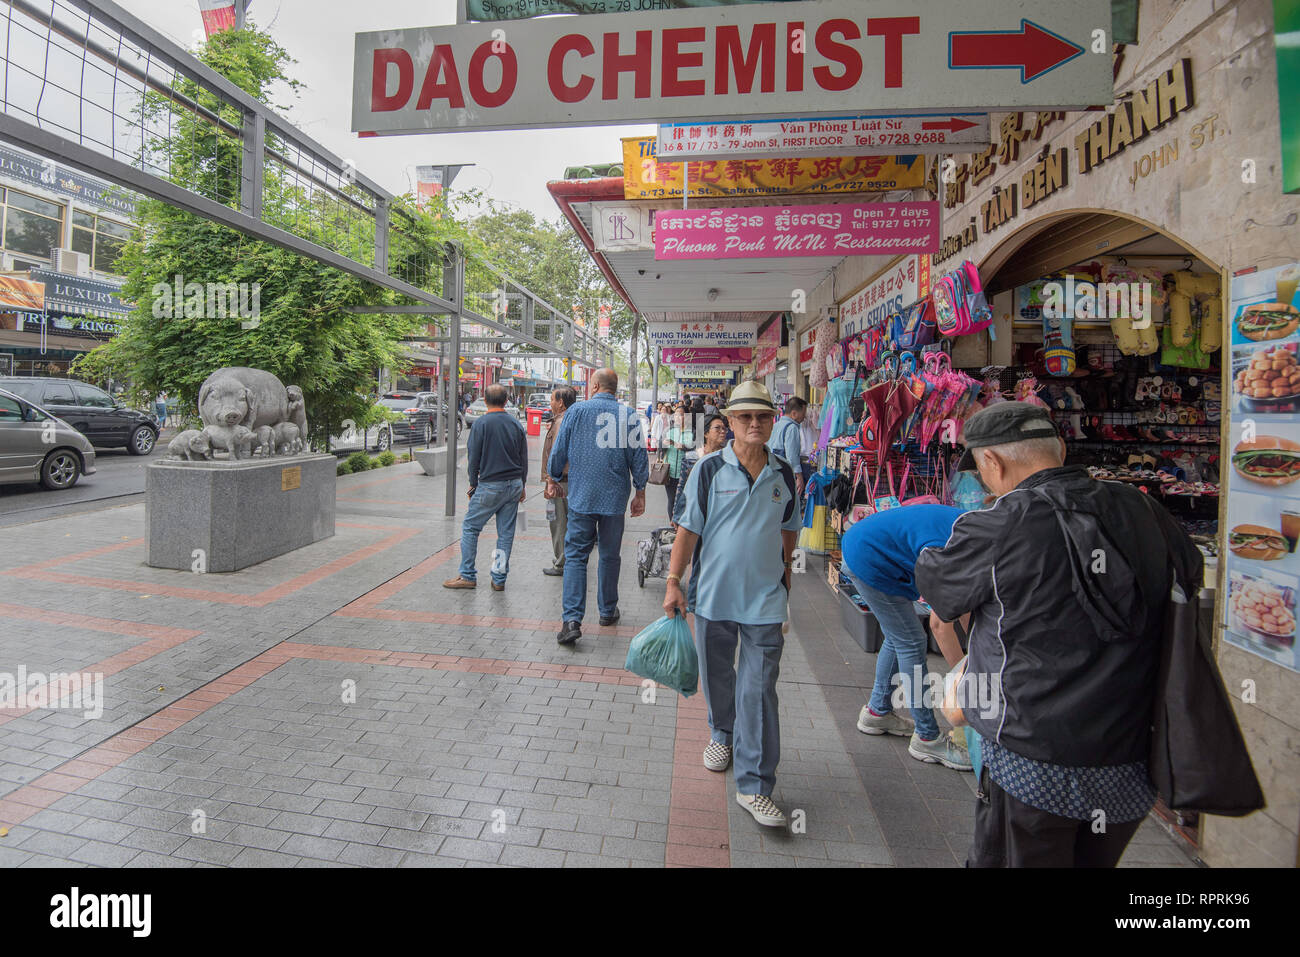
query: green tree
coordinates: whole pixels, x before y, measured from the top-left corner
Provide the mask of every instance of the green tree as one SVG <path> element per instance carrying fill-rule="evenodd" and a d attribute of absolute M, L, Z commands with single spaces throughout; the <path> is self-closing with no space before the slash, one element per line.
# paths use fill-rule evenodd
<path fill-rule="evenodd" d="M 399 301 L 392 293 L 351 275 L 157 201 L 146 199 L 139 207 L 140 237 L 126 244 L 117 267 L 126 277 L 122 297 L 137 304 L 116 338 L 80 359 L 74 371 L 83 377 L 129 379 L 136 400 L 164 390 L 180 397 L 184 411 L 195 415 L 199 387 L 211 372 L 226 365 L 262 368 L 303 389 L 312 435 L 318 445 L 346 419 L 363 421 L 370 413 L 377 369 L 402 365 L 400 340 L 428 322 L 417 316 L 352 313 L 349 308 Z M 240 143 L 196 110 L 177 110 L 172 101 L 152 93 L 142 111 L 151 129 L 170 130 L 170 135 L 146 141 L 141 158 L 166 169 L 171 180 L 234 208 L 239 206 Z M 328 190 L 305 191 L 291 172 L 268 161 L 264 184 L 265 220 L 363 261 L 374 253 L 371 221 Z M 284 72 L 292 60 L 270 37 L 253 29 L 215 34 L 198 56 L 262 103 L 278 81 L 294 91 L 299 85 Z M 400 200 L 395 206 L 391 249 L 395 273 L 441 280 L 442 240 L 466 238 L 452 217 L 435 218 Z M 205 301 L 190 295 L 185 284 L 233 283 L 257 290 L 260 310 L 255 323 L 239 315 L 212 315 Z M 238 127 L 242 118 L 195 83 L 181 79 L 176 91 Z M 177 276 L 185 301 L 175 301 Z M 268 134 L 268 148 L 280 145 Z"/>

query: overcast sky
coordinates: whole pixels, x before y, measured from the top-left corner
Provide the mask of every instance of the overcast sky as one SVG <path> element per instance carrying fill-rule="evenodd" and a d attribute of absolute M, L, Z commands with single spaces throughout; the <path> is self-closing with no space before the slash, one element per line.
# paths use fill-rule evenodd
<path fill-rule="evenodd" d="M 412 167 L 418 164 L 476 164 L 460 173 L 454 187 L 485 189 L 494 199 L 518 205 L 550 220 L 560 214 L 544 185 L 549 180 L 561 178 L 567 166 L 621 161 L 619 137 L 654 132 L 654 127 L 590 127 L 550 130 L 454 133 L 360 139 L 350 131 L 354 33 L 381 29 L 443 25 L 455 23 L 455 0 L 254 0 L 249 13 L 253 23 L 267 31 L 298 61 L 288 72 L 305 85 L 288 114 L 303 130 L 393 193 L 405 193 L 413 188 Z M 203 36 L 197 0 L 118 0 L 120 5 L 187 49 Z"/>

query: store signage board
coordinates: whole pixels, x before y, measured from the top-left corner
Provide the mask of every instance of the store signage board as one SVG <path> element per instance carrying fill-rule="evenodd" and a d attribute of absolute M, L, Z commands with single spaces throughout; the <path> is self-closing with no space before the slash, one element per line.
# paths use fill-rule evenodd
<path fill-rule="evenodd" d="M 814 326 L 799 334 L 799 358 L 801 371 L 809 369 L 814 351 L 817 332 L 817 327 Z"/>
<path fill-rule="evenodd" d="M 1300 671 L 1300 400 L 1258 388 L 1274 360 L 1295 369 L 1296 318 L 1300 318 L 1300 263 L 1287 264 L 1235 277 L 1230 281 L 1230 305 L 1225 317 L 1231 334 L 1231 400 L 1223 426 L 1232 466 L 1220 468 L 1221 495 L 1227 496 L 1227 548 L 1219 554 L 1226 563 L 1227 601 L 1221 602 L 1226 643 L 1294 671 Z"/>
<path fill-rule="evenodd" d="M 662 10 L 708 7 L 736 4 L 767 2 L 798 2 L 798 0 L 638 0 L 634 3 L 629 0 L 461 0 L 464 10 L 458 22 L 511 20 L 559 14 L 585 14 L 622 13 L 626 15 L 634 13 L 658 12 Z"/>
<path fill-rule="evenodd" d="M 747 122 L 721 121 L 659 124 L 656 155 L 661 159 L 719 159 L 777 157 L 812 157 L 893 151 L 911 153 L 965 152 L 991 145 L 988 114 L 867 116 L 863 114 Z"/>
<path fill-rule="evenodd" d="M 653 251 L 653 224 L 654 208 L 643 204 L 623 203 L 592 203 L 592 234 L 595 247 L 599 252 Z"/>
<path fill-rule="evenodd" d="M 926 288 L 922 288 L 922 270 L 920 260 L 926 257 L 911 256 L 894 264 L 879 276 L 840 304 L 840 339 L 847 339 L 884 320 L 886 316 L 900 311 L 929 292 L 927 279 Z"/>
<path fill-rule="evenodd" d="M 666 11 L 648 17 L 611 14 L 529 20 L 527 27 L 504 28 L 488 23 L 373 31 L 355 36 L 352 130 L 358 133 L 397 134 L 560 127 L 862 113 L 975 112 L 1110 105 L 1113 101 L 1110 0 L 1083 0 L 1048 7 L 1023 0 L 872 0 L 823 0 Z"/>
<path fill-rule="evenodd" d="M 655 260 L 723 259 L 852 255 L 881 255 L 935 252 L 939 247 L 939 204 L 935 202 L 905 202 L 897 203 L 850 203 L 816 206 L 779 206 L 727 209 L 663 210 L 656 212 Z"/>
<path fill-rule="evenodd" d="M 724 368 L 692 367 L 684 373 L 690 378 L 694 380 L 729 380 L 735 374 L 736 368 Z"/>
<path fill-rule="evenodd" d="M 623 138 L 625 199 L 657 199 L 681 197 L 686 187 L 691 197 L 781 195 L 785 194 L 886 192 L 923 186 L 926 174 L 926 159 L 922 154 L 851 156 L 791 157 L 771 159 L 669 161 L 658 157 L 655 137 Z"/>
<path fill-rule="evenodd" d="M 684 348 L 664 349 L 662 353 L 662 364 L 673 366 L 690 365 L 719 365 L 742 364 L 752 361 L 753 353 L 752 348 L 725 348 L 707 347 L 705 348 Z"/>
<path fill-rule="evenodd" d="M 729 348 L 751 348 L 756 344 L 758 327 L 756 323 L 725 320 L 716 321 L 684 322 L 647 322 L 649 338 L 652 345 L 677 348 L 707 346 Z"/>

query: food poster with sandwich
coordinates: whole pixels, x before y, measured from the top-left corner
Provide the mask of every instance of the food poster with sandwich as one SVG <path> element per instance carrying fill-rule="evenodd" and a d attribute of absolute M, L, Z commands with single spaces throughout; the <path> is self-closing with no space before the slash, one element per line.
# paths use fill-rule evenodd
<path fill-rule="evenodd" d="M 1300 264 L 1290 264 L 1233 278 L 1231 287 L 1232 361 L 1231 427 L 1226 441 L 1232 469 L 1223 471 L 1227 497 L 1225 639 L 1236 646 L 1295 671 L 1300 671 L 1300 656 L 1297 652 L 1297 600 L 1300 595 L 1300 302 Z"/>

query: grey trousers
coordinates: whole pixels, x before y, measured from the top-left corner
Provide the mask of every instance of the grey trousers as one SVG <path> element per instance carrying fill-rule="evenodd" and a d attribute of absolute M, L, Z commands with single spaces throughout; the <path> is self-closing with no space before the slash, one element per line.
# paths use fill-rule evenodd
<path fill-rule="evenodd" d="M 551 535 L 554 555 L 554 567 L 559 568 L 564 567 L 565 553 L 565 541 L 567 526 L 567 497 L 558 497 L 554 500 L 556 517 L 550 524 Z M 567 483 L 561 487 L 567 489 Z"/>

